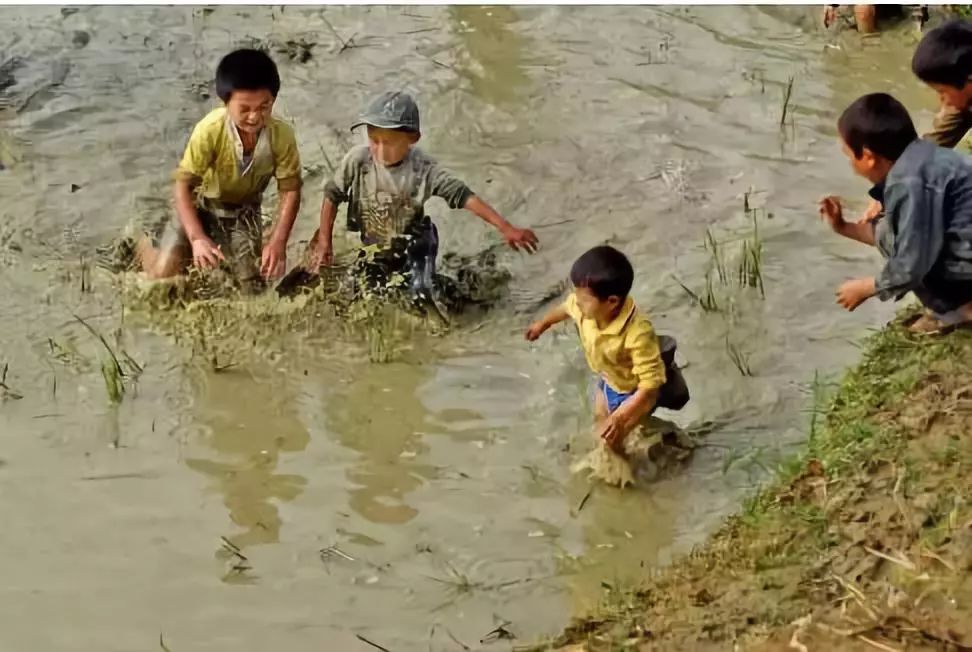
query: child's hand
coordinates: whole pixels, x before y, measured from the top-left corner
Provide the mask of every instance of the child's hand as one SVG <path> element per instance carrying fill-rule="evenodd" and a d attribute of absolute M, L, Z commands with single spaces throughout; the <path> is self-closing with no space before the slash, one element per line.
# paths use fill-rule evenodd
<path fill-rule="evenodd" d="M 191 241 L 193 262 L 198 267 L 205 269 L 216 267 L 220 261 L 226 261 L 219 247 L 208 236 L 201 236 Z"/>
<path fill-rule="evenodd" d="M 549 327 L 547 323 L 541 320 L 533 323 L 528 329 L 524 337 L 529 341 L 536 341 Z"/>
<path fill-rule="evenodd" d="M 286 267 L 286 248 L 285 244 L 274 242 L 272 239 L 263 249 L 261 257 L 261 273 L 264 279 L 267 280 L 280 277 L 284 272 Z"/>
<path fill-rule="evenodd" d="M 861 222 L 868 223 L 872 222 L 880 216 L 883 209 L 882 203 L 874 199 L 872 199 L 869 204 L 863 215 L 862 214 Z"/>
<path fill-rule="evenodd" d="M 624 442 L 629 430 L 627 423 L 622 414 L 615 412 L 609 416 L 601 423 L 598 435 L 601 438 L 616 452 L 622 454 Z"/>
<path fill-rule="evenodd" d="M 875 284 L 874 280 L 869 278 L 849 280 L 840 286 L 836 293 L 837 299 L 837 303 L 849 311 L 853 311 L 861 304 L 876 293 Z"/>
<path fill-rule="evenodd" d="M 310 272 L 317 272 L 321 266 L 330 267 L 333 263 L 333 250 L 331 245 L 319 241 L 316 246 L 312 248 L 306 269 Z"/>
<path fill-rule="evenodd" d="M 827 196 L 820 200 L 819 205 L 819 213 L 822 220 L 827 222 L 835 232 L 839 231 L 845 223 L 842 213 L 842 208 L 840 199 L 835 196 Z"/>
<path fill-rule="evenodd" d="M 513 249 L 519 251 L 526 251 L 529 253 L 533 253 L 537 250 L 539 245 L 538 238 L 532 230 L 528 229 L 522 229 L 512 226 L 507 229 L 503 230 L 502 234 L 507 245 Z"/>

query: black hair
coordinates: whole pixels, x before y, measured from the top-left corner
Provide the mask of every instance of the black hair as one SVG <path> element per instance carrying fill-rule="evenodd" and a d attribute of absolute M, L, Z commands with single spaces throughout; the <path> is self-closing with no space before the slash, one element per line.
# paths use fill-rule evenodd
<path fill-rule="evenodd" d="M 972 23 L 964 20 L 953 20 L 930 31 L 925 35 L 917 47 L 912 59 L 912 69 L 915 75 L 925 83 L 940 84 L 962 89 L 972 75 Z"/>
<path fill-rule="evenodd" d="M 592 248 L 579 257 L 574 263 L 570 272 L 570 280 L 576 288 L 587 288 L 599 299 L 603 301 L 612 296 L 616 296 L 623 301 L 627 296 L 632 286 L 634 273 L 631 263 L 623 253 L 613 247 L 604 245 Z"/>
<path fill-rule="evenodd" d="M 892 161 L 897 160 L 908 146 L 919 137 L 907 109 L 897 100 L 887 93 L 874 93 L 860 97 L 847 108 L 840 117 L 838 123 L 838 130 L 842 139 L 854 153 L 856 157 L 860 158 L 865 148 L 880 156 Z"/>
<path fill-rule="evenodd" d="M 275 99 L 281 86 L 279 74 L 275 63 L 265 52 L 253 49 L 239 49 L 224 56 L 217 67 L 216 76 L 216 93 L 223 102 L 228 102 L 233 92 L 237 90 L 268 90 Z"/>

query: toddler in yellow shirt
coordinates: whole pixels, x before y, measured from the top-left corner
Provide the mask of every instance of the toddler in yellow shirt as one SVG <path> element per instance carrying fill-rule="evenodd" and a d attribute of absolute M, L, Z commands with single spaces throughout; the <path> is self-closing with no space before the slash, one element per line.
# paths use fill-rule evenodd
<path fill-rule="evenodd" d="M 594 406 L 598 434 L 616 453 L 623 454 L 625 438 L 638 423 L 655 409 L 666 380 L 666 367 L 655 331 L 646 316 L 639 311 L 629 293 L 633 283 L 633 268 L 624 253 L 610 246 L 599 246 L 589 250 L 574 262 L 569 275 L 575 290 L 563 304 L 529 327 L 525 337 L 532 342 L 554 325 L 571 318 L 575 321 L 588 364 L 599 380 Z"/>

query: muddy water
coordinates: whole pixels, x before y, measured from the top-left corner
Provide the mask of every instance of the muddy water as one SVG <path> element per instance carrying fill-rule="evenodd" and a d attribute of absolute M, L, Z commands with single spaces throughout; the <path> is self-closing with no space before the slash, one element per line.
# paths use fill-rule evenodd
<path fill-rule="evenodd" d="M 848 315 L 833 306 L 834 284 L 877 265 L 874 253 L 830 237 L 816 221 L 813 201 L 824 191 L 862 198 L 865 186 L 852 178 L 832 138 L 838 109 L 867 89 L 891 89 L 928 125 L 933 100 L 906 72 L 913 35 L 907 31 L 866 40 L 817 32 L 808 10 L 741 8 L 260 8 L 35 8 L 0 9 L 0 63 L 8 74 L 0 80 L 0 263 L 0 360 L 9 364 L 7 400 L 0 404 L 0 641 L 7 650 L 128 650 L 157 648 L 160 631 L 171 650 L 365 650 L 358 634 L 393 650 L 458 649 L 450 635 L 473 647 L 500 622 L 522 639 L 554 633 L 574 610 L 594 603 L 607 585 L 623 584 L 699 542 L 787 450 L 800 442 L 813 374 L 826 378 L 856 359 L 855 339 L 890 316 L 889 306 L 872 305 Z M 82 293 L 79 258 L 122 228 L 134 213 L 165 212 L 169 174 L 192 125 L 214 102 L 204 94 L 219 55 L 248 39 L 316 42 L 305 64 L 278 54 L 284 85 L 276 110 L 295 124 L 309 182 L 296 238 L 307 238 L 314 224 L 322 175 L 351 141 L 344 128 L 370 93 L 404 84 L 417 95 L 423 112 L 424 144 L 516 223 L 537 227 L 544 249 L 534 258 L 502 257 L 516 278 L 517 299 L 445 337 L 420 337 L 391 364 L 371 364 L 361 343 L 322 323 L 316 336 L 256 341 L 238 350 L 241 364 L 216 374 L 177 342 L 122 315 L 117 290 L 101 275 Z M 695 399 L 675 420 L 686 426 L 711 421 L 715 427 L 689 466 L 640 492 L 597 488 L 578 512 L 589 485 L 568 475 L 567 441 L 581 439 L 590 419 L 585 366 L 568 327 L 531 347 L 519 335 L 531 316 L 522 307 L 562 279 L 573 256 L 604 240 L 624 248 L 638 270 L 634 294 L 662 332 L 677 334 Z M 753 290 L 732 293 L 732 311 L 703 313 L 671 276 L 700 291 L 709 259 L 701 244 L 707 227 L 728 241 L 747 232 L 742 195 L 748 190 L 763 216 L 765 300 Z M 73 319 L 75 312 L 122 345 L 145 369 L 117 408 L 107 402 L 96 340 Z M 496 242 L 477 220 L 436 205 L 444 249 L 472 253 Z M 754 376 L 742 377 L 727 356 L 727 338 L 746 355 Z M 789 76 L 795 79 L 790 115 L 781 131 L 781 92 Z M 223 536 L 247 561 L 224 551 Z"/>

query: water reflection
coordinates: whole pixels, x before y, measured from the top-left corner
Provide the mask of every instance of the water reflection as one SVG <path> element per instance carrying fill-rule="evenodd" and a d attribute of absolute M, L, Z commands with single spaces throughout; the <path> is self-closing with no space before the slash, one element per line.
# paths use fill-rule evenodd
<path fill-rule="evenodd" d="M 303 451 L 309 442 L 308 432 L 297 419 L 293 397 L 284 383 L 262 382 L 242 372 L 207 373 L 204 387 L 194 404 L 195 420 L 209 428 L 211 433 L 206 442 L 217 455 L 215 459 L 197 457 L 185 460 L 188 467 L 213 478 L 222 494 L 231 520 L 244 531 L 229 537 L 240 549 L 251 545 L 279 542 L 282 522 L 275 503 L 279 501 L 292 501 L 302 492 L 307 481 L 303 476 L 275 473 L 281 453 Z"/>
<path fill-rule="evenodd" d="M 454 35 L 464 47 L 457 57 L 457 69 L 471 84 L 473 93 L 490 104 L 497 105 L 515 102 L 531 81 L 523 69 L 525 49 L 529 42 L 510 26 L 518 20 L 517 8 L 507 6 L 487 7 L 455 6 L 447 9 Z"/>
<path fill-rule="evenodd" d="M 336 399 L 330 411 L 330 428 L 342 445 L 361 453 L 361 457 L 347 470 L 347 477 L 355 486 L 348 491 L 350 508 L 369 521 L 385 524 L 403 524 L 417 516 L 417 510 L 406 502 L 406 496 L 434 476 L 434 467 L 414 463 L 410 460 L 424 450 L 421 440 L 422 431 L 428 421 L 428 412 L 417 396 L 417 390 L 430 376 L 425 367 L 402 364 L 364 365 Z"/>

